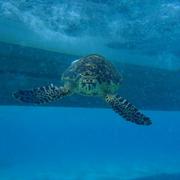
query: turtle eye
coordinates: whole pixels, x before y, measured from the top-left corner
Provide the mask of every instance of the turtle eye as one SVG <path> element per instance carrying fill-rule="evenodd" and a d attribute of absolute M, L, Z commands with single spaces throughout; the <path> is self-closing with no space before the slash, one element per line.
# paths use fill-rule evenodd
<path fill-rule="evenodd" d="M 91 81 L 93 84 L 97 82 L 97 80 L 96 79 L 92 79 Z"/>
<path fill-rule="evenodd" d="M 84 72 L 83 75 L 86 76 L 91 76 L 92 74 L 92 72 L 88 70 Z"/>

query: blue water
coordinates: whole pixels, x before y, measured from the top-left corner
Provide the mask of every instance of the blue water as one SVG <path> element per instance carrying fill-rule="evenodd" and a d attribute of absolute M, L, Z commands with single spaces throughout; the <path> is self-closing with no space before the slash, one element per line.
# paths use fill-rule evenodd
<path fill-rule="evenodd" d="M 23 179 L 32 180 L 61 180 L 59 179 L 85 180 L 96 179 L 100 180 L 131 179 L 145 177 L 167 180 L 165 178 L 180 178 L 176 173 L 180 173 L 180 133 L 179 131 L 180 121 L 179 122 L 180 112 L 154 112 L 148 111 L 144 112 L 153 119 L 153 125 L 148 127 L 138 126 L 127 122 L 122 119 L 110 109 L 94 109 L 72 108 L 60 108 L 20 107 L 5 107 L 1 106 L 0 111 L 0 179 L 8 179 L 19 180 Z"/>
<path fill-rule="evenodd" d="M 180 111 L 145 111 L 144 113 L 151 117 L 153 124 L 147 127 L 137 125 L 125 121 L 110 109 L 47 107 L 0 106 L 0 180 L 180 180 Z M 19 44 L 18 49 L 25 46 L 64 53 L 68 55 L 76 55 L 81 56 L 93 53 L 101 54 L 111 61 L 144 67 L 161 69 L 172 74 L 180 71 L 180 0 L 174 0 L 50 0 L 0 0 L 0 42 L 5 42 L 11 44 Z M 6 93 L 3 91 L 5 86 L 15 90 L 14 84 L 9 80 L 17 79 L 18 87 L 31 85 L 29 79 L 36 83 L 39 78 L 23 76 L 23 73 L 30 75 L 33 71 L 32 66 L 24 70 L 15 64 L 10 67 L 8 63 L 0 73 L 2 97 L 9 102 L 13 102 L 10 90 Z M 5 59 L 13 59 L 11 53 L 7 55 L 1 53 L 0 59 L 1 63 L 5 63 Z M 159 81 L 149 82 L 149 87 L 157 83 L 161 85 L 161 79 L 166 75 L 159 78 L 153 77 Z M 172 87 L 171 81 L 179 83 L 179 79 L 172 78 L 172 81 L 168 80 L 167 86 Z M 14 77 L 5 70 L 18 74 L 22 74 L 21 78 Z M 169 92 L 169 99 L 175 93 L 180 96 L 178 89 L 174 92 Z M 29 60 L 38 58 L 28 56 Z M 46 67 L 42 64 L 43 73 Z M 178 98 L 173 100 L 175 105 Z M 162 93 L 160 87 L 158 93 Z M 157 95 L 157 91 L 151 93 Z M 129 78 L 134 77 L 131 73 Z M 157 102 L 154 97 L 153 102 Z M 28 67 L 27 63 L 24 67 Z"/>

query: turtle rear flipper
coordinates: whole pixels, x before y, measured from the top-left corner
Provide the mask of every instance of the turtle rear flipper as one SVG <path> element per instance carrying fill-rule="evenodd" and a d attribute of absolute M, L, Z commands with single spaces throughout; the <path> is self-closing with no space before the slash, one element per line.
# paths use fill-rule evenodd
<path fill-rule="evenodd" d="M 28 90 L 20 90 L 14 93 L 13 96 L 18 100 L 22 102 L 36 104 L 43 104 L 56 101 L 65 96 L 69 95 L 70 93 L 70 92 L 67 88 L 63 87 L 57 87 L 52 84 L 50 85 L 44 86 Z"/>
<path fill-rule="evenodd" d="M 118 95 L 106 95 L 105 99 L 108 104 L 110 104 L 114 111 L 116 112 L 124 118 L 125 120 L 130 121 L 139 125 L 148 125 L 152 124 L 151 120 L 140 112 L 139 111 L 137 108 L 125 99 L 122 97 Z"/>

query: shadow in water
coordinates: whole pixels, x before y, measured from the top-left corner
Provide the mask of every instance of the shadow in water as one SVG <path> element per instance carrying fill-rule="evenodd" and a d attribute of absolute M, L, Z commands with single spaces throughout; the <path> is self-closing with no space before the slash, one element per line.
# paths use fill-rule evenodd
<path fill-rule="evenodd" d="M 131 180 L 180 180 L 180 173 L 172 174 L 168 174 L 165 173 L 161 174 L 149 176 L 138 178 L 137 178 Z"/>

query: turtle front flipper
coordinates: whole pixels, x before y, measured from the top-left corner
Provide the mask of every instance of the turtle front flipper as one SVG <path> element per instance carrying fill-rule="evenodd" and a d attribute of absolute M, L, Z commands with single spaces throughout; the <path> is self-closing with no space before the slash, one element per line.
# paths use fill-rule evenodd
<path fill-rule="evenodd" d="M 106 102 L 111 105 L 111 106 L 115 112 L 116 112 L 124 118 L 125 120 L 130 121 L 139 125 L 148 125 L 152 124 L 151 120 L 140 112 L 139 111 L 137 108 L 125 99 L 122 97 L 118 95 L 106 95 L 105 98 Z"/>
<path fill-rule="evenodd" d="M 53 102 L 59 100 L 61 98 L 70 94 L 70 90 L 64 87 L 57 87 L 52 84 L 50 85 L 44 86 L 32 89 L 26 90 L 20 90 L 14 93 L 13 95 L 15 98 L 16 99 L 22 102 L 26 103 L 39 104 L 43 104 Z"/>

